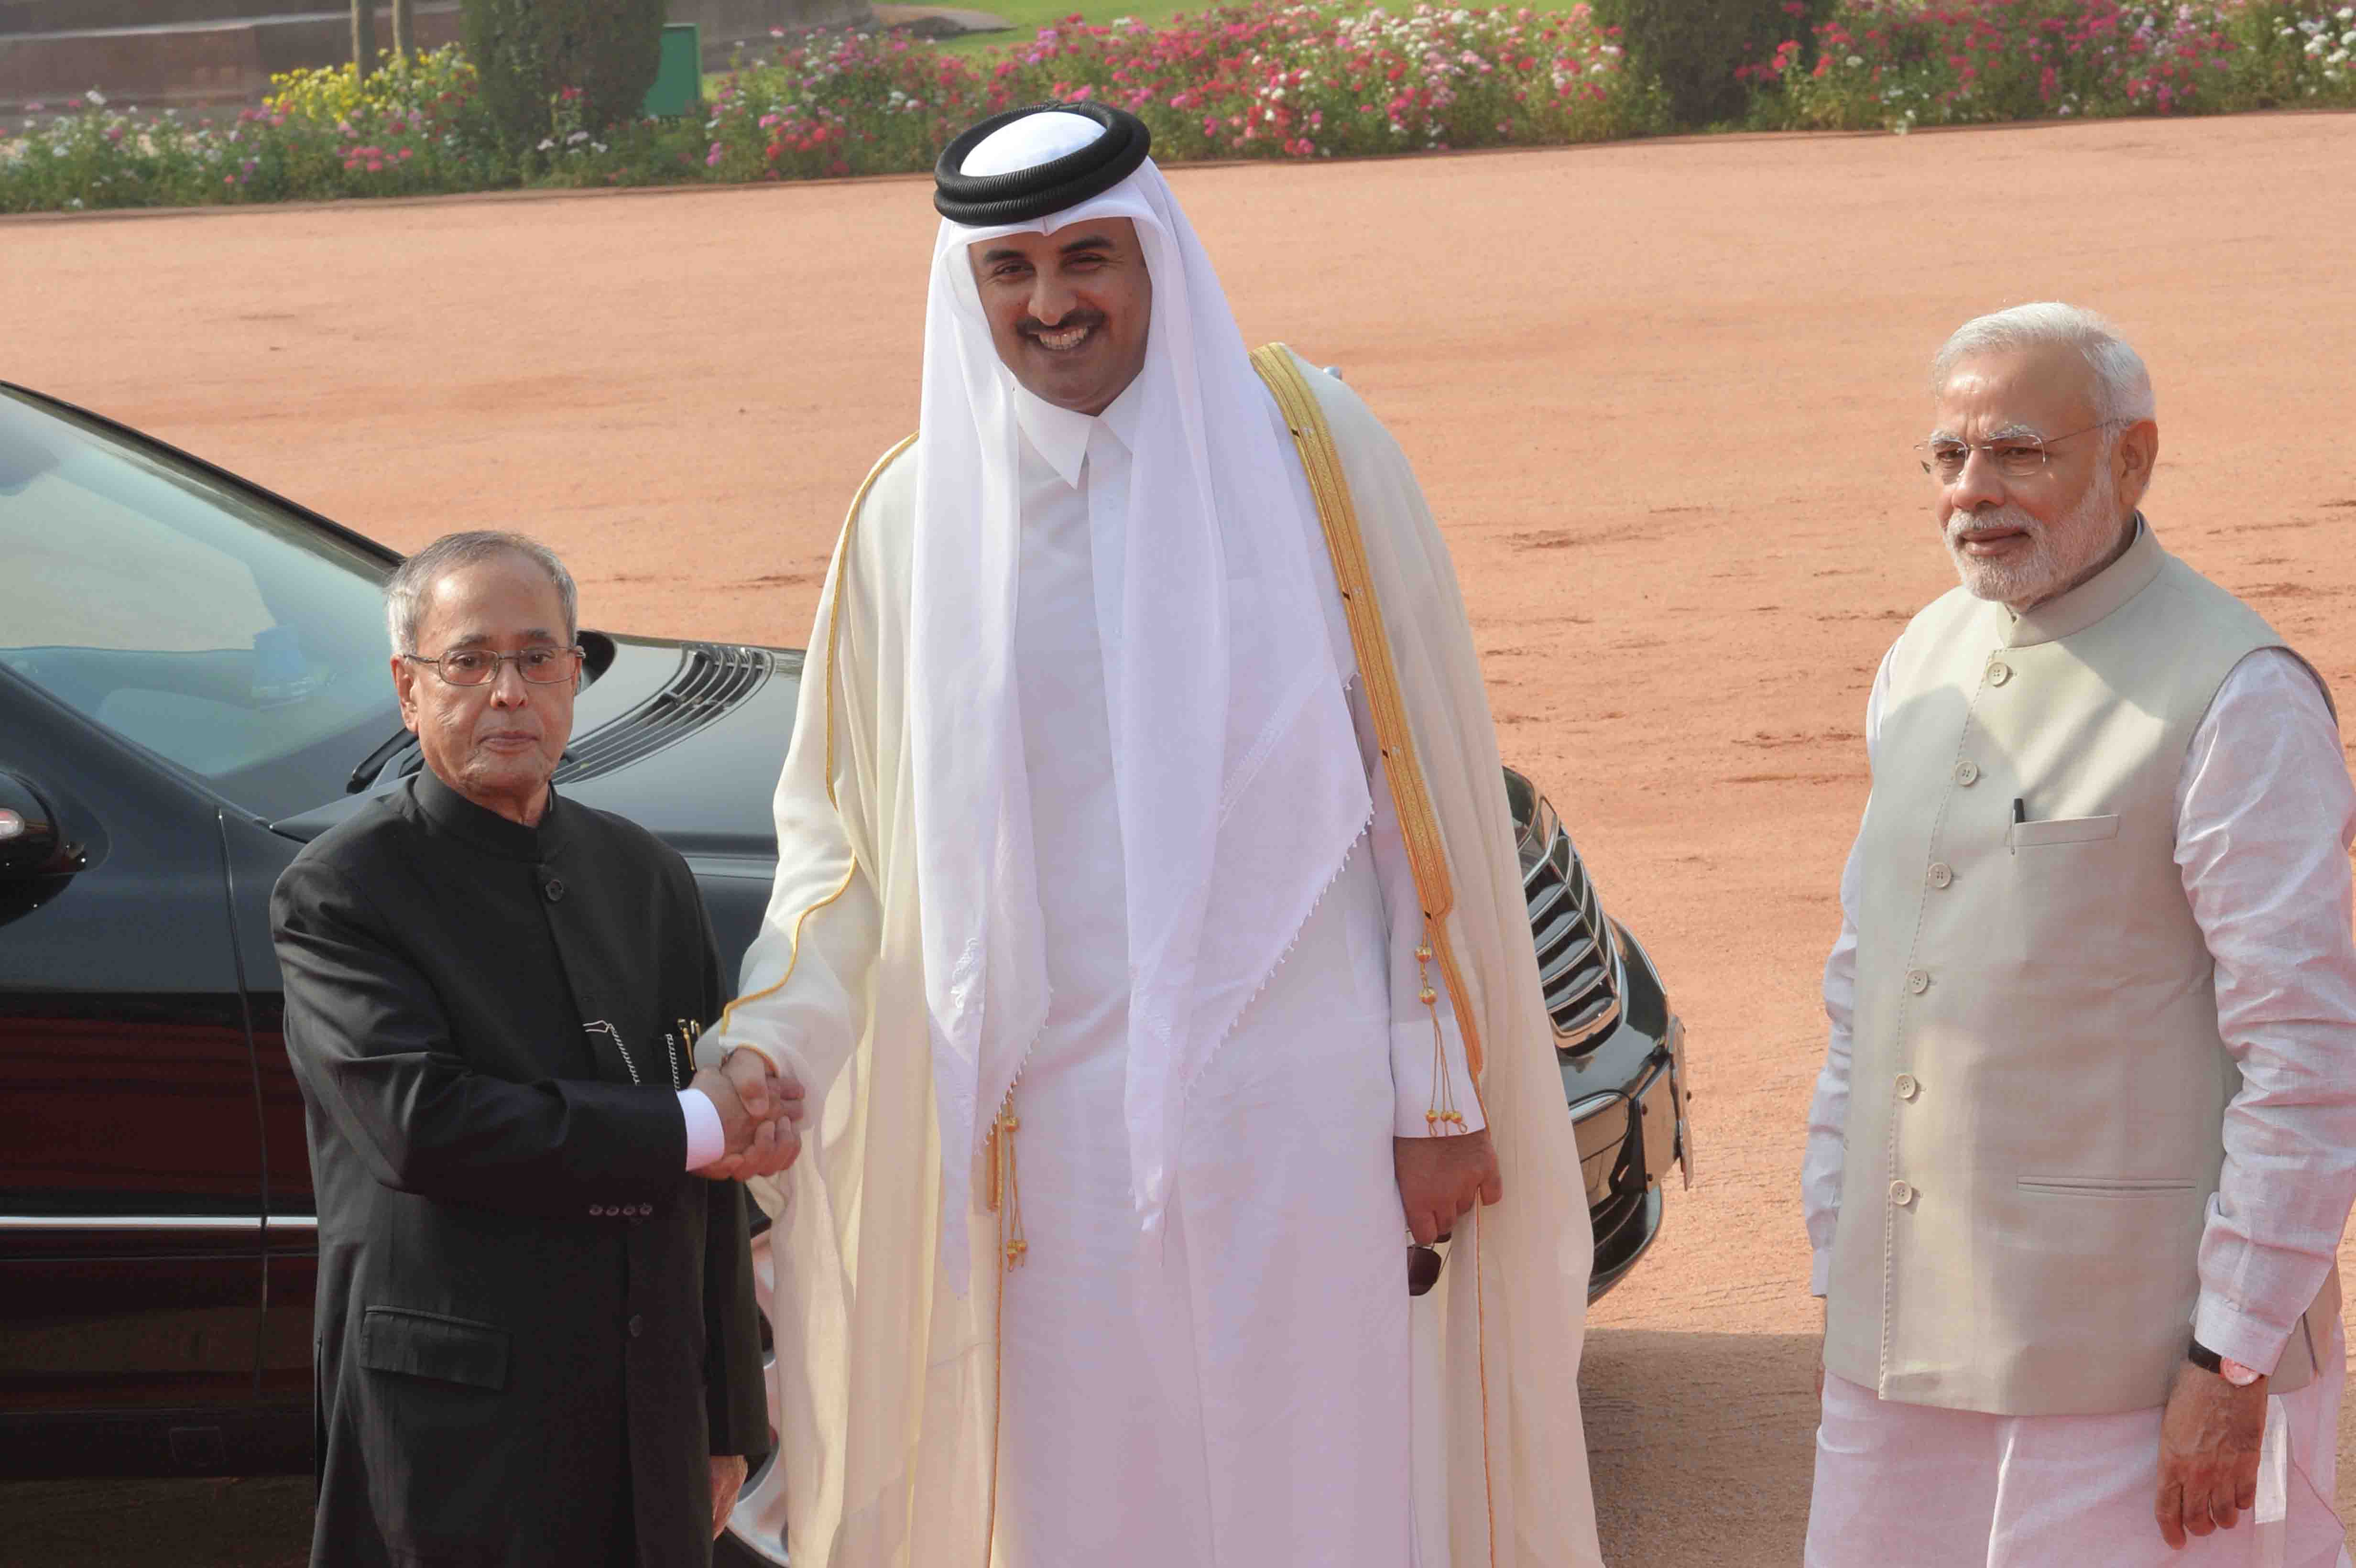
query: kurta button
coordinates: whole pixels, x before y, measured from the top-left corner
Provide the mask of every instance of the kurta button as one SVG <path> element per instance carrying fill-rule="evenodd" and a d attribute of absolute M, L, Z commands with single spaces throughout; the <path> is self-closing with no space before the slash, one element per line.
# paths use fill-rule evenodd
<path fill-rule="evenodd" d="M 2012 674 L 2010 667 L 2002 662 L 1990 662 L 1987 671 L 1988 682 L 1996 686 L 2002 686 L 2008 681 Z"/>
<path fill-rule="evenodd" d="M 564 895 L 565 888 L 561 879 L 552 877 L 544 885 L 543 891 L 548 901 L 552 903 L 561 901 Z"/>
<path fill-rule="evenodd" d="M 1898 1097 L 1903 1101 L 1912 1102 L 1918 1096 L 1920 1086 L 1918 1081 L 1910 1073 L 1901 1072 L 1895 1077 L 1895 1088 Z"/>
<path fill-rule="evenodd" d="M 594 1217 L 605 1217 L 607 1212 L 606 1207 L 603 1205 L 592 1205 L 589 1210 L 589 1213 Z"/>
<path fill-rule="evenodd" d="M 1890 1183 L 1889 1190 L 1890 1200 L 1893 1204 L 1901 1208 L 1910 1206 L 1916 1194 L 1916 1190 L 1903 1180 L 1895 1180 Z"/>
<path fill-rule="evenodd" d="M 1928 868 L 1928 879 L 1933 888 L 1944 889 L 1950 886 L 1954 879 L 1953 869 L 1944 863 L 1935 862 Z"/>
<path fill-rule="evenodd" d="M 642 1316 L 634 1314 L 629 1318 L 626 1326 L 629 1336 L 635 1339 L 642 1336 L 645 1325 Z"/>
<path fill-rule="evenodd" d="M 1913 993 L 1919 995 L 1927 991 L 1931 979 L 1929 972 L 1919 967 L 1909 971 L 1906 976 L 1906 984 L 1909 990 Z"/>
<path fill-rule="evenodd" d="M 1978 779 L 1980 771 L 1975 763 L 1965 760 L 1956 763 L 1954 771 L 1954 776 L 1959 784 L 1965 787 L 1973 785 Z"/>

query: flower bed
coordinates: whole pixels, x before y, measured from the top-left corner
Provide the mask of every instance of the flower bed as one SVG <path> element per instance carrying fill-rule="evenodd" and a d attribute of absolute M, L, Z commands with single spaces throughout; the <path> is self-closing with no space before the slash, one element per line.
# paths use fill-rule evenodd
<path fill-rule="evenodd" d="M 1903 0 L 1847 0 L 1815 30 L 1815 67 L 1804 74 L 1795 69 L 1800 45 L 1790 42 L 1773 59 L 1745 69 L 1755 88 L 1755 118 L 1762 124 L 1804 128 L 1908 130 L 1914 125 L 2356 104 L 2356 6 L 2283 0 L 2166 5 L 2123 5 L 2115 0 L 1980 0 L 1968 4 L 1908 4 Z"/>
<path fill-rule="evenodd" d="M 1093 98 L 1131 109 L 1151 123 L 1160 159 L 1301 158 L 1604 140 L 1669 129 L 1659 87 L 1633 70 L 1582 4 L 1559 11 L 1275 4 L 1258 0 L 1154 24 L 1069 19 L 1022 43 L 969 54 L 891 36 L 849 35 L 784 46 L 723 78 L 702 121 L 647 122 L 593 133 L 570 91 L 551 101 L 548 134 L 532 149 L 502 150 L 479 104 L 473 68 L 452 48 L 357 82 L 349 67 L 283 76 L 263 106 L 218 117 L 144 114 L 90 94 L 69 112 L 0 130 L 0 211 L 254 201 L 471 190 L 524 184 L 573 186 L 787 178 L 926 170 L 954 131 L 995 110 L 1041 100 Z M 1755 126 L 1856 129 L 2071 116 L 2200 112 L 2291 105 L 2356 107 L 2356 7 L 2306 0 L 2205 0 L 2165 7 L 2105 0 L 1841 0 L 1827 20 L 1741 71 Z M 1794 0 L 1795 34 L 1808 7 Z"/>

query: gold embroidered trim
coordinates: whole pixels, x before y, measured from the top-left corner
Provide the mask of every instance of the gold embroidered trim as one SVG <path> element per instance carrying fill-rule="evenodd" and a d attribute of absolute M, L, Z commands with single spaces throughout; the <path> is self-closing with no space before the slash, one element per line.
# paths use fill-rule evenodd
<path fill-rule="evenodd" d="M 1440 828 L 1415 754 L 1412 735 L 1352 497 L 1329 425 L 1290 348 L 1280 343 L 1267 345 L 1251 355 L 1255 368 L 1273 392 L 1301 456 L 1328 544 L 1388 782 L 1411 864 L 1424 920 L 1424 945 L 1437 960 L 1453 1008 L 1476 1095 L 1483 1061 L 1477 1023 L 1449 941 L 1445 922 L 1454 904 Z M 1435 1104 L 1435 1131 L 1442 1112 Z"/>
<path fill-rule="evenodd" d="M 825 716 L 826 780 L 830 805 L 839 807 L 835 786 L 834 691 L 841 619 L 842 580 L 848 570 L 853 533 L 865 501 L 883 472 L 917 440 L 914 432 L 894 446 L 872 467 L 851 503 L 838 549 L 833 592 L 829 602 L 827 677 Z M 789 960 L 778 980 L 766 988 L 734 998 L 723 1009 L 718 1029 L 725 1035 L 737 1006 L 773 995 L 788 982 L 798 966 L 802 927 L 812 914 L 840 900 L 848 891 L 859 868 L 854 854 L 841 881 L 830 894 L 802 911 L 795 920 L 789 944 Z M 782 1069 L 783 1064 L 772 1061 L 771 1067 Z"/>

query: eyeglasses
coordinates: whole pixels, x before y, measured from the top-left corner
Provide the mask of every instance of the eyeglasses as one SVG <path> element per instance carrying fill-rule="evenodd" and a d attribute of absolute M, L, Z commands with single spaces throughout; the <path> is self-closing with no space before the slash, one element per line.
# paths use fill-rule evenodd
<path fill-rule="evenodd" d="M 2049 447 L 2059 443 L 2122 421 L 2108 420 L 2048 440 L 2030 432 L 2018 432 L 1976 443 L 1948 437 L 1938 437 L 1915 444 L 1923 471 L 1948 484 L 1960 477 L 1974 451 L 1985 452 L 2005 477 L 2018 479 L 2037 475 L 2047 466 Z"/>
<path fill-rule="evenodd" d="M 515 653 L 498 654 L 475 649 L 459 650 L 435 657 L 409 654 L 402 656 L 413 662 L 433 667 L 444 683 L 464 687 L 484 686 L 496 680 L 500 666 L 512 662 L 522 680 L 535 684 L 556 684 L 575 678 L 581 671 L 584 650 L 577 645 L 568 647 L 535 647 Z"/>

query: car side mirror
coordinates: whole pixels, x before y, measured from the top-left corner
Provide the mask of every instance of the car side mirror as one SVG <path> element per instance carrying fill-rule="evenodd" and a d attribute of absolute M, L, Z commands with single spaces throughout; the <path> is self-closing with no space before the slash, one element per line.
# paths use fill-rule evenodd
<path fill-rule="evenodd" d="M 85 858 L 80 848 L 67 842 L 56 816 L 34 784 L 18 774 L 0 771 L 0 882 L 19 881 L 42 877 L 68 875 L 81 869 Z"/>

